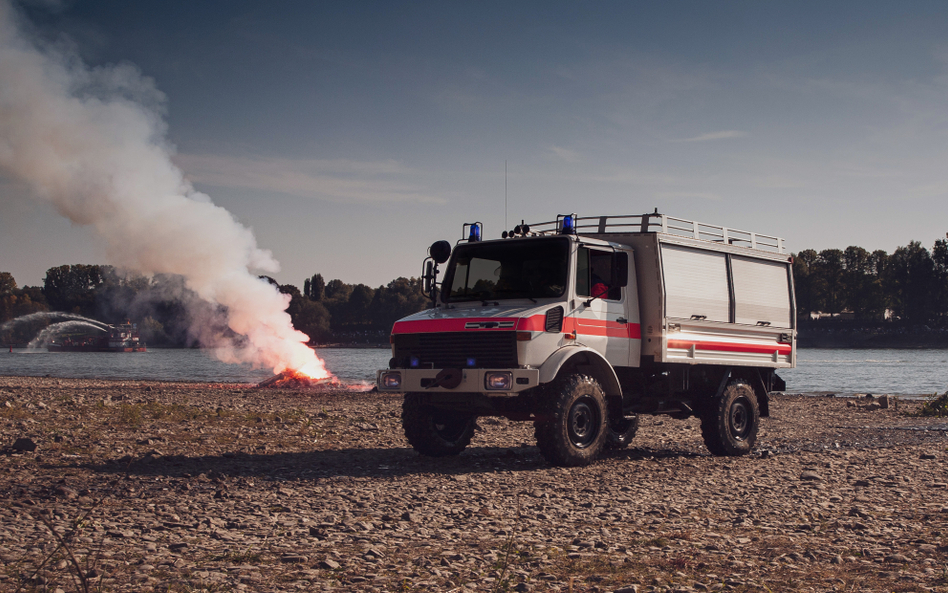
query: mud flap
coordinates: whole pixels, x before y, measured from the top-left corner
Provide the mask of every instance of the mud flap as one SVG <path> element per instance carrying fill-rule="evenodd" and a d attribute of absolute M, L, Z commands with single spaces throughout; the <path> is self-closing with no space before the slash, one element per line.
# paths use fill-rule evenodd
<path fill-rule="evenodd" d="M 753 387 L 758 399 L 758 404 L 760 412 L 760 417 L 769 417 L 769 393 L 772 391 L 784 391 L 786 387 L 785 381 L 772 371 L 766 371 L 758 369 L 753 383 Z"/>

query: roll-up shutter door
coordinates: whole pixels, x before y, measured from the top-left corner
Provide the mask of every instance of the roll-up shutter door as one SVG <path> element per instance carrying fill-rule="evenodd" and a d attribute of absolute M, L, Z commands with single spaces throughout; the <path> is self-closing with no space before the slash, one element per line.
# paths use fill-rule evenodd
<path fill-rule="evenodd" d="M 695 316 L 704 316 L 707 320 L 729 322 L 729 295 L 726 256 L 722 254 L 665 244 L 661 247 L 664 283 L 666 296 L 666 316 L 689 319 Z"/>
<path fill-rule="evenodd" d="M 749 259 L 735 256 L 731 259 L 735 298 L 735 322 L 741 324 L 755 325 L 761 322 L 768 323 L 773 327 L 791 328 L 790 294 L 787 265 L 783 263 Z"/>

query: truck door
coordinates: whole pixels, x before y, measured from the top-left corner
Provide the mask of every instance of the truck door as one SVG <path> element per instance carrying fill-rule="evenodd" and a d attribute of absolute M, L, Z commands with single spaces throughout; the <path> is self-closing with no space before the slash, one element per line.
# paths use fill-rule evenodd
<path fill-rule="evenodd" d="M 629 366 L 631 337 L 629 320 L 626 311 L 629 258 L 627 252 L 581 245 L 578 249 L 575 282 L 576 305 L 574 311 L 576 341 L 598 351 L 614 366 Z"/>

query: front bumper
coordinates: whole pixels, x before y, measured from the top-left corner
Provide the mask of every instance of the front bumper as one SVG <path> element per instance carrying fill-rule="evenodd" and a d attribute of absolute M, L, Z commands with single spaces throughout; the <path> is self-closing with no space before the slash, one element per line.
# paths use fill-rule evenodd
<path fill-rule="evenodd" d="M 377 384 L 379 392 L 388 392 L 479 393 L 500 395 L 506 393 L 517 393 L 535 387 L 539 384 L 539 369 L 521 369 L 460 369 L 461 380 L 459 385 L 451 389 L 438 386 L 431 386 L 441 369 L 385 369 L 377 372 Z M 503 389 L 488 389 L 486 382 L 488 375 L 493 373 L 510 373 L 511 379 L 509 388 Z M 387 382 L 383 380 L 384 375 L 398 372 L 400 380 L 398 387 L 385 386 Z"/>

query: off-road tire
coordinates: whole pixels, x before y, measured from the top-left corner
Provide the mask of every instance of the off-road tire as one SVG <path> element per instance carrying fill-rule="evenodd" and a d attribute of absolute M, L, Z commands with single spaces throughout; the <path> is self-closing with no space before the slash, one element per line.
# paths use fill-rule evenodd
<path fill-rule="evenodd" d="M 474 433 L 476 419 L 474 415 L 440 409 L 424 404 L 420 393 L 407 393 L 402 408 L 402 424 L 406 438 L 415 450 L 426 456 L 439 457 L 457 455 L 467 447 Z"/>
<path fill-rule="evenodd" d="M 753 389 L 746 383 L 736 382 L 729 385 L 721 396 L 713 399 L 703 412 L 701 422 L 702 435 L 706 446 L 714 456 L 739 456 L 749 454 L 755 445 L 759 427 L 760 415 L 757 399 Z"/>
<path fill-rule="evenodd" d="M 638 430 L 640 422 L 637 415 L 633 418 L 629 419 L 622 417 L 613 417 L 609 419 L 607 437 L 605 445 L 605 449 L 617 450 L 627 447 L 633 440 Z"/>
<path fill-rule="evenodd" d="M 559 466 L 583 466 L 592 463 L 603 450 L 608 433 L 608 413 L 605 397 L 599 382 L 588 376 L 575 374 L 556 381 L 547 388 L 545 395 L 545 419 L 535 423 L 535 437 L 541 453 L 549 463 Z"/>

